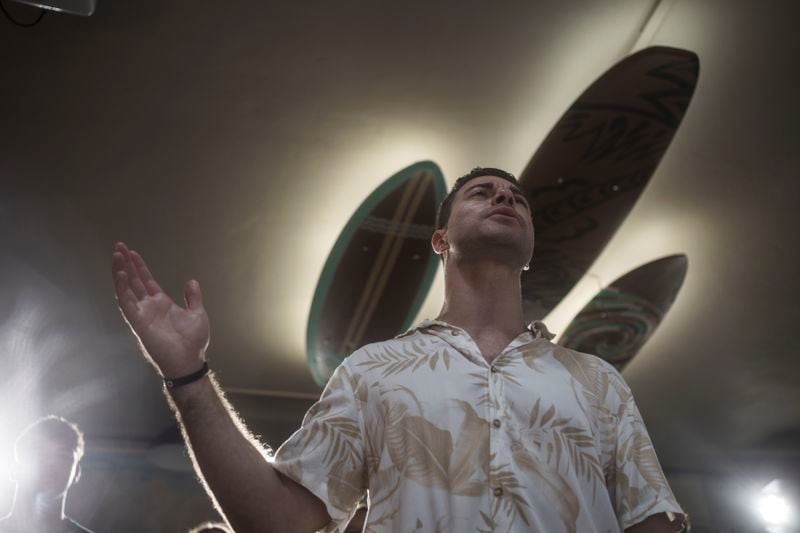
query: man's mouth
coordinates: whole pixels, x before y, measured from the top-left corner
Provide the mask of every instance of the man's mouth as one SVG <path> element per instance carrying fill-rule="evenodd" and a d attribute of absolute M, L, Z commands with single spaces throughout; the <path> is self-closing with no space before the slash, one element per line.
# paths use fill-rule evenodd
<path fill-rule="evenodd" d="M 507 218 L 511 218 L 519 222 L 519 217 L 515 210 L 507 207 L 500 207 L 494 209 L 490 211 L 487 217 L 500 216 Z"/>

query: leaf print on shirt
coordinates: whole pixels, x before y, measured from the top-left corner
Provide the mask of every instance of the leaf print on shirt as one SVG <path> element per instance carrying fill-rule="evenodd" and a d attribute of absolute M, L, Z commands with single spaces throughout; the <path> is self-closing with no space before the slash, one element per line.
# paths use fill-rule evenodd
<path fill-rule="evenodd" d="M 344 461 L 340 461 L 331 466 L 328 476 L 327 489 L 331 505 L 342 511 L 349 512 L 350 510 L 361 497 L 365 489 L 366 481 L 364 478 L 364 473 L 349 466 Z"/>
<path fill-rule="evenodd" d="M 556 471 L 551 470 L 548 466 L 540 462 L 518 442 L 513 442 L 512 447 L 512 457 L 516 465 L 533 476 L 537 480 L 536 487 L 547 498 L 557 511 L 568 533 L 575 533 L 580 507 L 577 496 L 565 479 Z"/>
<path fill-rule="evenodd" d="M 478 528 L 478 533 L 494 533 L 494 529 L 498 527 L 496 522 L 488 515 L 482 511 L 479 511 L 480 516 L 484 523 L 487 529 Z"/>
<path fill-rule="evenodd" d="M 502 379 L 512 383 L 517 386 L 523 386 L 513 374 L 512 367 L 517 366 L 518 360 L 514 358 L 503 356 L 499 356 L 494 362 L 492 366 L 495 372 L 494 375 L 498 376 Z"/>
<path fill-rule="evenodd" d="M 447 490 L 452 494 L 468 496 L 479 496 L 486 491 L 486 464 L 480 459 L 488 454 L 489 440 L 489 422 L 478 415 L 469 403 L 461 400 L 453 400 L 464 415 L 458 438 L 454 441 L 451 433 L 438 427 L 421 415 L 409 415 L 409 408 L 402 404 L 383 405 L 385 413 L 385 440 L 389 455 L 395 467 L 401 475 L 426 487 L 435 487 Z M 484 477 L 474 478 L 483 471 Z M 405 390 L 409 395 L 414 396 L 411 391 Z M 416 408 L 421 412 L 419 403 Z"/>
<path fill-rule="evenodd" d="M 362 408 L 367 404 L 369 396 L 369 388 L 367 385 L 366 381 L 362 380 L 362 375 L 359 373 L 352 373 L 350 377 L 350 383 L 351 387 L 354 392 L 355 398 Z"/>
<path fill-rule="evenodd" d="M 529 521 L 525 513 L 524 507 L 530 507 L 525 497 L 526 488 L 518 479 L 515 473 L 508 464 L 495 465 L 490 466 L 490 475 L 493 486 L 503 488 L 502 496 L 494 497 L 492 509 L 492 520 L 496 517 L 500 511 L 503 511 L 510 525 L 514 524 L 517 515 L 527 527 L 530 525 Z M 491 462 L 494 462 L 494 453 L 491 457 Z"/>
<path fill-rule="evenodd" d="M 521 357 L 523 361 L 529 368 L 538 372 L 542 372 L 542 369 L 538 365 L 538 360 L 547 354 L 550 348 L 550 344 L 540 344 L 539 343 L 527 345 L 521 352 Z"/>
<path fill-rule="evenodd" d="M 639 473 L 647 482 L 649 486 L 658 491 L 664 490 L 668 488 L 663 472 L 661 468 L 649 437 L 641 431 L 637 429 L 620 445 L 618 458 L 619 464 L 631 463 L 635 465 Z"/>
<path fill-rule="evenodd" d="M 615 508 L 618 516 L 627 518 L 630 523 L 637 523 L 649 516 L 651 509 L 661 502 L 661 499 L 649 497 L 647 487 L 641 488 L 632 485 L 628 476 L 623 471 L 618 471 L 617 474 L 615 490 Z M 640 505 L 646 501 L 649 504 L 643 508 Z M 636 515 L 631 514 L 636 510 Z"/>
<path fill-rule="evenodd" d="M 473 372 L 468 374 L 469 377 L 474 378 L 470 385 L 477 390 L 483 390 L 476 398 L 476 407 L 482 407 L 488 405 L 495 409 L 499 409 L 499 405 L 495 399 L 489 394 L 488 370 L 485 372 Z"/>
<path fill-rule="evenodd" d="M 600 359 L 594 356 L 577 352 L 561 347 L 556 347 L 553 353 L 554 358 L 568 371 L 572 378 L 572 387 L 578 407 L 583 411 L 600 446 L 599 455 L 600 464 L 608 469 L 614 459 L 614 450 L 616 446 L 616 428 L 623 411 L 612 412 L 609 406 L 609 391 L 612 387 L 619 395 L 626 388 L 621 382 L 619 375 Z"/>
<path fill-rule="evenodd" d="M 300 447 L 308 453 L 312 452 L 322 445 L 325 449 L 323 460 L 327 466 L 335 460 L 347 460 L 353 465 L 360 464 L 359 444 L 361 437 L 361 433 L 358 421 L 346 416 L 338 415 L 338 404 L 333 401 L 321 401 L 314 405 L 307 414 L 303 424 L 305 431 L 296 446 Z M 349 386 L 343 379 L 341 374 L 335 374 L 328 386 L 329 391 Z M 330 392 L 329 398 L 334 397 L 335 393 Z"/>
<path fill-rule="evenodd" d="M 582 386 L 582 392 L 592 407 L 601 411 L 606 410 L 605 401 L 610 386 L 608 372 L 603 366 L 599 358 L 557 346 L 553 353 L 554 358 L 565 367 L 572 377 L 576 381 Z"/>
<path fill-rule="evenodd" d="M 482 459 L 488 456 L 490 439 L 489 430 L 489 422 L 479 416 L 468 402 L 461 400 L 453 400 L 464 413 L 464 417 L 455 446 L 450 465 L 450 489 L 453 494 L 469 496 L 481 496 L 486 490 L 486 479 L 474 479 L 475 474 L 483 470 L 484 476 L 488 476 L 488 464 Z"/>
<path fill-rule="evenodd" d="M 421 416 L 408 414 L 408 408 L 400 403 L 389 404 L 383 400 L 382 405 L 384 413 L 385 444 L 392 462 L 402 475 L 426 487 L 439 487 L 444 488 L 448 487 L 449 463 L 453 448 L 451 433 L 439 428 Z"/>
<path fill-rule="evenodd" d="M 380 370 L 384 378 L 398 374 L 410 369 L 413 373 L 427 363 L 430 370 L 435 371 L 440 360 L 447 371 L 450 366 L 450 355 L 446 349 L 432 351 L 423 347 L 417 342 L 405 343 L 398 349 L 387 346 L 381 351 L 375 352 L 366 350 L 366 360 L 360 362 L 355 366 L 364 367 L 365 372 Z"/>
<path fill-rule="evenodd" d="M 532 408 L 529 419 L 529 429 L 521 433 L 539 449 L 546 453 L 547 463 L 558 472 L 562 467 L 566 473 L 572 467 L 578 476 L 585 478 L 587 482 L 592 483 L 593 501 L 596 494 L 597 486 L 605 487 L 605 476 L 599 460 L 595 453 L 595 445 L 594 438 L 588 430 L 574 424 L 570 424 L 572 418 L 557 417 L 554 404 L 545 410 L 541 409 L 541 399 L 539 397 Z"/>

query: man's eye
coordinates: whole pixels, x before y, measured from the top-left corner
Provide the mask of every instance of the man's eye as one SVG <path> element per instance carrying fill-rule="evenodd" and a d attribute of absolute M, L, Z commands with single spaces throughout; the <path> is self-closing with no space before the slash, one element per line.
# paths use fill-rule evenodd
<path fill-rule="evenodd" d="M 481 196 L 485 195 L 485 193 L 484 191 L 479 189 L 480 190 L 476 190 L 470 195 L 473 196 Z"/>

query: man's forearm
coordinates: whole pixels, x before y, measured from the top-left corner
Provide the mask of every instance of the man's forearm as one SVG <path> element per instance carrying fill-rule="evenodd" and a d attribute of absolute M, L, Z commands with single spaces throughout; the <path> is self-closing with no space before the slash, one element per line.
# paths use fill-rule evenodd
<path fill-rule="evenodd" d="M 264 451 L 258 442 L 251 436 L 222 395 L 212 375 L 173 391 L 167 395 L 181 425 L 193 463 L 209 494 L 237 532 L 276 531 L 314 531 L 325 525 L 324 518 L 318 516 L 321 502 L 310 502 L 312 506 L 316 503 L 316 513 L 300 508 L 309 495 L 297 494 L 305 490 L 279 474 L 265 459 Z M 310 523 L 304 528 L 302 523 L 310 519 Z"/>

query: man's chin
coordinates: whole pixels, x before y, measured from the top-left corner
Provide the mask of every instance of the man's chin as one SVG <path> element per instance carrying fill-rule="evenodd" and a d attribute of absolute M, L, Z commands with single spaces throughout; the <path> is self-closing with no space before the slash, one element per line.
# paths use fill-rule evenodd
<path fill-rule="evenodd" d="M 470 255 L 495 259 L 512 264 L 521 263 L 523 266 L 525 263 L 524 259 L 530 256 L 530 250 L 520 245 L 518 236 L 513 234 L 509 235 L 508 232 L 496 232 L 482 235 L 471 243 L 472 252 Z"/>

